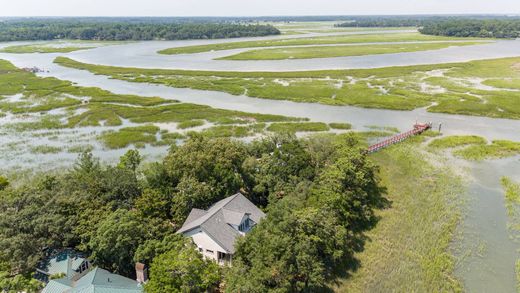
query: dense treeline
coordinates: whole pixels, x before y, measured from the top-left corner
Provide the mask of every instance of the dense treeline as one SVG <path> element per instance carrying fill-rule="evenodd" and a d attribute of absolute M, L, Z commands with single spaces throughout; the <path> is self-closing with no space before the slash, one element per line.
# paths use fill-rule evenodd
<path fill-rule="evenodd" d="M 388 16 L 382 17 L 367 17 L 355 18 L 350 21 L 334 25 L 337 27 L 420 27 L 419 31 L 424 34 L 460 37 L 479 37 L 502 38 L 516 38 L 520 36 L 520 18 L 516 17 L 488 16 Z"/>
<path fill-rule="evenodd" d="M 518 38 L 520 35 L 520 19 L 513 20 L 453 20 L 438 22 L 426 23 L 419 31 L 424 34 L 445 36 L 464 37 L 504 38 Z"/>
<path fill-rule="evenodd" d="M 182 22 L 178 23 L 155 21 L 137 22 L 133 21 L 77 20 L 69 19 L 48 20 L 16 20 L 0 22 L 0 41 L 48 40 L 63 39 L 124 41 L 125 40 L 166 40 L 230 38 L 263 36 L 280 34 L 279 30 L 270 25 L 223 23 L 196 23 Z"/>
<path fill-rule="evenodd" d="M 335 27 L 420 27 L 429 24 L 455 20 L 459 20 L 466 21 L 471 20 L 475 21 L 496 20 L 520 20 L 520 17 L 515 17 L 496 15 L 404 15 L 400 16 L 355 16 L 351 17 L 345 22 L 336 24 Z"/>
<path fill-rule="evenodd" d="M 353 135 L 331 136 L 303 139 L 282 135 L 246 144 L 228 139 L 210 139 L 199 136 L 190 137 L 181 147 L 173 146 L 163 161 L 140 167 L 141 157 L 137 151 L 128 151 L 116 166 L 104 166 L 89 153 L 82 154 L 73 169 L 56 175 L 43 175 L 31 182 L 16 186 L 3 179 L 0 191 L 0 290 L 12 291 L 35 290 L 39 287 L 30 277 L 45 250 L 71 247 L 88 254 L 96 265 L 133 278 L 133 263 L 138 260 L 150 265 L 150 280 L 145 286 L 146 292 L 201 292 L 218 286 L 228 292 L 266 292 L 272 290 L 287 292 L 312 291 L 323 288 L 340 271 L 356 263 L 352 255 L 363 248 L 364 232 L 374 226 L 377 221 L 374 211 L 387 205 L 376 175 L 377 169 L 360 150 L 359 143 Z M 215 263 L 203 260 L 190 241 L 174 233 L 182 224 L 192 207 L 206 209 L 215 202 L 240 190 L 269 214 L 245 237 L 239 240 L 233 268 L 220 268 Z"/>

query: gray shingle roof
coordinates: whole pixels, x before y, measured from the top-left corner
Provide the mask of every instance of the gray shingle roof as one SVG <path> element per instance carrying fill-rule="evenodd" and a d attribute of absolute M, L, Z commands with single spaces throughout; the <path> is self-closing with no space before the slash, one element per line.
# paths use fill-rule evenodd
<path fill-rule="evenodd" d="M 222 210 L 224 218 L 227 223 L 238 226 L 242 221 L 242 220 L 246 214 L 245 212 L 239 212 L 231 210 L 229 210 L 225 208 L 222 209 Z"/>
<path fill-rule="evenodd" d="M 204 210 L 193 208 L 185 221 L 185 223 L 183 224 L 189 223 L 199 218 L 205 214 L 206 214 L 206 211 Z"/>
<path fill-rule="evenodd" d="M 193 209 L 184 224 L 176 233 L 184 233 L 194 229 L 199 228 L 204 231 L 223 248 L 229 253 L 235 253 L 234 244 L 237 237 L 241 235 L 238 231 L 231 227 L 230 224 L 235 225 L 239 225 L 245 214 L 248 214 L 250 219 L 257 223 L 266 215 L 244 196 L 240 192 L 216 203 L 206 211 L 198 209 Z"/>

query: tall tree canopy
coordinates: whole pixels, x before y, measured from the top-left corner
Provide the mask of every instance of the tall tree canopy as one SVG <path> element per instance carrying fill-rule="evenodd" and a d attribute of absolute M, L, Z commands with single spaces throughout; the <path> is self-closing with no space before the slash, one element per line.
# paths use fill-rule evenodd
<path fill-rule="evenodd" d="M 353 259 L 354 252 L 361 250 L 366 239 L 364 232 L 373 227 L 377 221 L 374 210 L 385 207 L 384 190 L 379 186 L 376 175 L 377 169 L 356 146 L 352 136 L 332 144 L 335 151 L 328 157 L 327 163 L 315 165 L 323 167 L 314 170 L 320 174 L 314 178 L 309 189 L 296 189 L 281 200 L 270 203 L 268 216 L 249 234 L 238 242 L 233 267 L 226 276 L 227 292 L 267 292 L 271 291 L 290 292 L 313 292 L 323 288 L 336 270 L 345 268 Z M 331 148 L 327 147 L 323 149 L 328 152 Z"/>
<path fill-rule="evenodd" d="M 240 190 L 244 185 L 242 163 L 247 155 L 245 146 L 241 143 L 225 139 L 209 139 L 197 134 L 180 147 L 173 147 L 164 161 L 164 166 L 169 178 L 167 183 L 173 193 L 172 206 L 172 217 L 175 223 L 182 224 L 185 218 L 194 207 L 205 209 L 215 202 Z"/>
<path fill-rule="evenodd" d="M 220 270 L 218 266 L 215 262 L 208 260 L 204 260 L 201 255 L 189 241 L 181 238 L 173 242 L 172 249 L 156 256 L 153 260 L 150 275 L 150 281 L 145 284 L 145 290 L 150 293 L 177 292 L 205 292 L 217 286 L 220 280 Z"/>

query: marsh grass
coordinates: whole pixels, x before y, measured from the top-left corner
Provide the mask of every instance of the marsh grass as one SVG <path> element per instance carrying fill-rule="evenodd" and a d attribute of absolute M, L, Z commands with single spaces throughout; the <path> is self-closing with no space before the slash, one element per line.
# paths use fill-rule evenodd
<path fill-rule="evenodd" d="M 399 129 L 395 127 L 383 126 L 371 125 L 366 126 L 366 128 L 373 130 L 385 131 L 388 132 L 399 133 L 400 131 Z"/>
<path fill-rule="evenodd" d="M 352 125 L 349 123 L 329 123 L 328 125 L 331 129 L 344 130 L 348 130 L 352 129 Z"/>
<path fill-rule="evenodd" d="M 81 50 L 91 49 L 96 47 L 77 47 L 73 46 L 61 47 L 57 47 L 46 45 L 18 45 L 16 46 L 10 46 L 0 49 L 0 52 L 21 54 L 28 53 L 68 53 Z"/>
<path fill-rule="evenodd" d="M 152 125 L 145 125 L 143 126 L 131 127 L 123 128 L 118 131 L 108 131 L 103 133 L 98 137 L 103 142 L 105 146 L 111 149 L 115 149 L 124 148 L 131 145 L 141 148 L 146 144 L 156 143 L 157 139 L 156 135 L 160 128 Z"/>
<path fill-rule="evenodd" d="M 516 209 L 520 208 L 520 184 L 516 183 L 508 177 L 501 177 L 501 184 L 505 192 L 505 198 L 506 208 L 509 216 L 512 217 L 517 213 Z M 520 218 L 515 219 L 520 221 Z M 520 222 L 517 223 L 520 225 Z"/>
<path fill-rule="evenodd" d="M 457 156 L 469 160 L 479 161 L 489 159 L 496 159 L 514 156 L 520 154 L 520 142 L 516 142 L 505 140 L 495 140 L 490 144 L 486 144 L 472 145 L 462 149 L 452 152 Z"/>
<path fill-rule="evenodd" d="M 497 88 L 493 90 L 481 90 L 473 84 L 474 80 L 520 79 L 520 71 L 515 69 L 514 64 L 520 64 L 520 58 L 510 58 L 430 65 L 407 66 L 367 69 L 306 71 L 298 72 L 234 72 L 125 68 L 86 64 L 68 58 L 60 57 L 54 61 L 64 66 L 91 71 L 96 74 L 108 75 L 112 78 L 135 82 L 159 83 L 178 88 L 188 88 L 226 92 L 235 95 L 247 94 L 252 97 L 337 105 L 348 105 L 371 108 L 379 108 L 399 110 L 411 110 L 426 106 L 428 111 L 455 114 L 483 116 L 498 118 L 520 119 L 520 92 Z M 432 77 L 435 71 L 443 73 Z"/>
<path fill-rule="evenodd" d="M 307 119 L 286 117 L 277 115 L 261 114 L 215 109 L 208 106 L 191 104 L 154 97 L 144 97 L 132 95 L 118 95 L 99 88 L 74 86 L 71 82 L 52 78 L 43 78 L 15 67 L 9 62 L 0 59 L 0 113 L 10 112 L 18 117 L 31 117 L 30 121 L 11 123 L 2 125 L 5 131 L 31 132 L 36 130 L 51 129 L 60 129 L 82 127 L 99 127 L 120 126 L 127 120 L 135 124 L 160 123 L 177 122 L 180 128 L 190 128 L 203 125 L 205 121 L 219 125 L 247 124 L 253 122 L 257 125 L 263 125 L 261 130 L 257 130 L 254 126 L 246 126 L 248 135 L 263 131 L 266 122 L 303 121 Z M 146 126 L 134 128 L 124 128 L 118 131 L 106 132 L 96 137 L 108 148 L 123 148 L 132 144 L 138 147 L 143 147 L 147 144 L 170 144 L 175 142 L 175 138 L 166 136 L 158 141 L 152 132 L 157 131 Z M 223 127 L 208 131 L 206 135 L 245 136 L 242 128 Z M 79 152 L 78 146 L 68 148 L 69 152 Z M 58 140 L 59 136 L 48 138 Z M 54 109 L 56 113 L 48 113 Z"/>
<path fill-rule="evenodd" d="M 62 150 L 62 148 L 60 147 L 51 146 L 47 145 L 40 145 L 36 146 L 31 146 L 30 148 L 30 152 L 34 154 L 53 154 L 60 153 Z"/>
<path fill-rule="evenodd" d="M 367 34 L 336 36 L 325 36 L 308 38 L 286 39 L 258 41 L 246 41 L 204 45 L 189 46 L 172 48 L 159 51 L 158 53 L 171 55 L 176 54 L 185 54 L 224 50 L 247 48 L 286 46 L 315 45 L 340 44 L 363 43 L 386 42 L 401 42 L 424 41 L 438 41 L 461 40 L 469 40 L 466 38 L 442 37 L 424 35 L 417 33 L 389 33 L 385 34 Z"/>
<path fill-rule="evenodd" d="M 514 237 L 517 237 L 520 232 L 520 183 L 514 182 L 511 178 L 507 177 L 501 177 L 501 184 L 504 190 L 505 204 L 509 219 L 509 223 L 508 225 Z M 517 289 L 520 288 L 520 259 L 517 259 L 516 263 L 515 268 L 517 283 Z"/>
<path fill-rule="evenodd" d="M 333 290 L 339 292 L 462 292 L 462 286 L 453 276 L 455 263 L 454 258 L 450 253 L 450 245 L 461 216 L 460 201 L 465 189 L 462 180 L 449 168 L 441 164 L 432 165 L 427 156 L 419 150 L 418 143 L 412 140 L 389 148 L 372 156 L 373 160 L 381 167 L 380 174 L 383 184 L 388 190 L 387 198 L 392 202 L 391 207 L 378 213 L 380 220 L 378 224 L 368 235 L 370 240 L 365 246 L 364 251 L 356 255 L 362 265 L 352 275 L 331 286 Z"/>
<path fill-rule="evenodd" d="M 60 116 L 47 115 L 42 117 L 36 121 L 30 122 L 22 122 L 6 124 L 4 127 L 7 129 L 20 132 L 39 130 L 48 129 L 60 129 L 64 127 L 60 120 Z"/>
<path fill-rule="evenodd" d="M 72 153 L 77 153 L 90 152 L 94 150 L 94 147 L 91 145 L 75 145 L 67 148 L 67 152 Z"/>
<path fill-rule="evenodd" d="M 179 123 L 177 126 L 177 128 L 182 129 L 192 128 L 204 125 L 205 124 L 204 120 L 187 120 L 189 121 L 184 121 Z"/>
<path fill-rule="evenodd" d="M 286 47 L 282 48 L 252 50 L 224 57 L 218 58 L 220 60 L 274 60 L 297 59 L 325 58 L 384 54 L 422 51 L 431 50 L 437 50 L 450 47 L 459 46 L 467 46 L 472 45 L 485 44 L 485 42 L 444 42 L 442 43 L 424 43 L 402 44 L 387 44 L 367 45 L 351 46 L 353 45 L 343 46 L 339 45 L 335 46 Z"/>
<path fill-rule="evenodd" d="M 274 123 L 268 126 L 267 129 L 269 131 L 279 133 L 286 133 L 307 132 L 313 132 L 326 131 L 331 130 L 327 124 L 319 122 L 307 122 L 305 123 Z"/>
<path fill-rule="evenodd" d="M 214 138 L 219 137 L 246 137 L 254 135 L 256 133 L 260 133 L 265 128 L 265 124 L 259 124 L 255 125 L 246 126 L 232 125 L 224 125 L 214 126 L 204 130 L 201 133 L 206 136 Z"/>
<path fill-rule="evenodd" d="M 470 145 L 483 145 L 487 144 L 487 140 L 485 138 L 478 136 L 449 136 L 445 137 L 436 139 L 429 143 L 429 147 L 437 149 L 441 149 L 452 148 Z"/>

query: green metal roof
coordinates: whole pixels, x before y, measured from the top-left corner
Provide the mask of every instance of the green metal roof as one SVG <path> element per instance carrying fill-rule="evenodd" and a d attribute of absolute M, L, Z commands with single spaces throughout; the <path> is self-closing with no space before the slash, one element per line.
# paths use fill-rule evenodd
<path fill-rule="evenodd" d="M 69 279 L 65 278 L 61 278 L 61 279 L 50 280 L 41 293 L 61 293 L 66 291 L 72 288 L 72 283 Z"/>
<path fill-rule="evenodd" d="M 95 268 L 77 281 L 67 286 L 61 282 L 66 278 L 54 280 L 51 280 L 41 293 L 122 293 L 139 293 L 143 292 L 143 288 L 134 280 L 115 274 L 103 269 Z M 64 286 L 60 288 L 60 284 Z"/>

